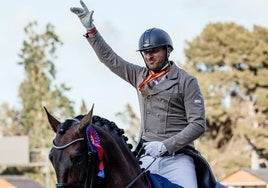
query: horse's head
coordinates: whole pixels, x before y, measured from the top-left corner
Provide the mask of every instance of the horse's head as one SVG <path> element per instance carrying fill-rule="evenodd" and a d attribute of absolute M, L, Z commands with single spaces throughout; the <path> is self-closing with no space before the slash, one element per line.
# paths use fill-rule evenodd
<path fill-rule="evenodd" d="M 97 167 L 96 163 L 91 162 L 94 160 L 98 160 L 95 154 L 92 154 L 88 149 L 88 147 L 85 134 L 87 126 L 91 124 L 92 118 L 93 106 L 91 110 L 87 115 L 83 116 L 78 116 L 72 119 L 68 119 L 63 122 L 59 121 L 55 118 L 45 109 L 51 127 L 56 134 L 56 135 L 53 141 L 53 146 L 49 154 L 49 158 L 55 170 L 57 178 L 57 188 L 80 187 L 87 187 L 84 185 L 90 184 L 94 184 L 93 179 L 94 174 L 97 174 Z"/>
<path fill-rule="evenodd" d="M 53 141 L 53 146 L 50 152 L 49 157 L 56 173 L 58 183 L 57 184 L 57 188 L 101 188 L 119 188 L 128 187 L 127 185 L 134 184 L 131 187 L 139 188 L 148 187 L 148 183 L 144 177 L 138 178 L 136 177 L 141 173 L 141 169 L 137 160 L 131 151 L 129 146 L 126 141 L 128 139 L 122 134 L 124 133 L 123 129 L 118 128 L 116 124 L 104 118 L 97 116 L 92 116 L 93 109 L 86 115 L 81 115 L 74 118 L 65 120 L 63 123 L 54 118 L 45 108 L 47 114 L 48 120 L 56 135 Z"/>

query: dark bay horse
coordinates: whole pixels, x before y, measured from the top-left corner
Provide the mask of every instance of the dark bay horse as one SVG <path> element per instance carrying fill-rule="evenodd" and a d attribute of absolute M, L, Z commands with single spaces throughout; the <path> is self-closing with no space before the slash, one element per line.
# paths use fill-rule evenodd
<path fill-rule="evenodd" d="M 146 175 L 143 174 L 138 161 L 131 151 L 128 144 L 126 142 L 126 138 L 123 134 L 123 130 L 118 128 L 114 123 L 102 118 L 92 115 L 93 107 L 87 115 L 77 117 L 72 119 L 68 119 L 63 122 L 59 121 L 55 118 L 45 109 L 48 117 L 48 120 L 56 136 L 53 141 L 53 146 L 49 155 L 50 160 L 55 170 L 57 178 L 56 188 L 123 188 L 127 187 L 138 188 L 147 188 L 151 187 Z"/>
<path fill-rule="evenodd" d="M 181 187 L 158 177 L 157 181 L 151 181 L 153 176 L 146 171 L 146 169 L 141 169 L 138 160 L 131 150 L 131 145 L 127 144 L 127 138 L 123 135 L 124 131 L 116 126 L 116 124 L 104 118 L 97 116 L 93 116 L 93 106 L 89 113 L 85 115 L 81 115 L 74 118 L 65 120 L 64 122 L 60 122 L 55 118 L 45 109 L 51 127 L 56 134 L 54 139 L 52 148 L 49 155 L 50 160 L 55 170 L 57 178 L 56 188 L 140 188 L 163 187 L 168 188 Z M 195 161 L 197 178 L 199 188 L 224 188 L 224 186 L 217 182 L 206 160 L 197 152 L 193 152 L 181 149 L 183 153 L 192 157 Z"/>

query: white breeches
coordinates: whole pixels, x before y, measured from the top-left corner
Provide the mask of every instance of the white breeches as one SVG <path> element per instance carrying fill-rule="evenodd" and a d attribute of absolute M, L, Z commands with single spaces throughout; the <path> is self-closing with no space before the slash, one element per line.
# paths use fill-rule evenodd
<path fill-rule="evenodd" d="M 192 158 L 191 157 L 184 154 L 176 154 L 178 155 L 173 155 L 161 157 L 156 158 L 156 159 L 149 168 L 148 170 L 152 173 L 158 174 L 166 178 L 171 181 L 171 182 L 179 185 L 185 188 L 197 188 L 197 182 L 195 168 L 194 162 Z M 142 162 L 141 166 L 142 168 L 146 168 L 150 165 L 154 158 L 150 156 L 145 156 L 140 159 Z"/>

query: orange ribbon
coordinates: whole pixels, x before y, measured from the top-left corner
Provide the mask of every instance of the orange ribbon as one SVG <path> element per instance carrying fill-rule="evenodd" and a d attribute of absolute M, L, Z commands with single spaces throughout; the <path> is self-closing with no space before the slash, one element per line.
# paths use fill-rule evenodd
<path fill-rule="evenodd" d="M 145 84 L 154 80 L 161 77 L 167 73 L 171 68 L 171 66 L 168 66 L 168 67 L 161 71 L 156 73 L 152 71 L 150 71 L 150 74 L 139 84 L 138 89 L 140 90 L 144 88 Z"/>

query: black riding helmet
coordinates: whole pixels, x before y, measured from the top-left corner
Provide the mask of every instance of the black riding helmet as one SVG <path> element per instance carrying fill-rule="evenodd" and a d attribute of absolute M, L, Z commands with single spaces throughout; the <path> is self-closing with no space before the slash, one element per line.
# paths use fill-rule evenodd
<path fill-rule="evenodd" d="M 172 41 L 168 33 L 161 29 L 156 28 L 152 28 L 147 30 L 141 35 L 139 42 L 139 49 L 136 51 L 142 51 L 158 47 L 163 46 L 168 46 L 172 48 L 173 51 L 173 46 Z"/>

